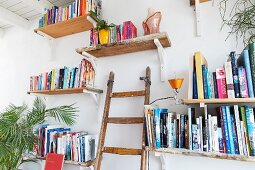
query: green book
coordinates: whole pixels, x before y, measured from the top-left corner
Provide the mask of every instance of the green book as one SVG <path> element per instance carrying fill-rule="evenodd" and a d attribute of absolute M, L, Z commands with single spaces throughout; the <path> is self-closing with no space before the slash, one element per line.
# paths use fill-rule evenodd
<path fill-rule="evenodd" d="M 249 54 L 251 69 L 251 74 L 253 82 L 253 86 L 254 90 L 253 88 L 254 92 L 255 92 L 255 43 L 251 43 L 250 45 L 249 43 Z"/>
<path fill-rule="evenodd" d="M 241 120 L 243 121 L 245 129 L 245 134 L 246 132 L 245 138 L 247 150 L 249 157 L 251 152 L 250 147 L 250 143 L 248 134 L 248 130 L 246 116 L 246 111 L 245 106 L 241 106 L 243 107 L 240 107 Z"/>

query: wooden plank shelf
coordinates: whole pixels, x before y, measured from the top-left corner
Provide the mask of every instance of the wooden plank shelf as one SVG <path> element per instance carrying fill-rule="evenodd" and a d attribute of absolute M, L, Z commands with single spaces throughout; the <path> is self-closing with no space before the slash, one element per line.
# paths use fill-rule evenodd
<path fill-rule="evenodd" d="M 190 5 L 195 5 L 195 0 L 190 0 Z M 200 0 L 200 3 L 202 3 L 210 1 L 211 0 Z"/>
<path fill-rule="evenodd" d="M 103 93 L 103 90 L 89 87 L 85 87 L 87 88 L 76 88 L 62 89 L 48 90 L 32 91 L 26 92 L 29 94 L 37 94 L 54 95 L 58 95 L 69 94 L 73 94 L 86 93 L 86 90 L 89 94 L 90 92 L 95 93 Z"/>
<path fill-rule="evenodd" d="M 182 99 L 182 101 L 183 103 L 188 105 L 191 104 L 198 104 L 202 103 L 207 104 L 230 104 L 247 103 L 255 103 L 255 98 L 235 98 L 233 99 Z"/>
<path fill-rule="evenodd" d="M 147 147 L 146 146 L 146 151 L 149 151 L 158 153 L 175 154 L 183 155 L 188 156 L 204 157 L 218 159 L 232 160 L 241 161 L 251 162 L 255 162 L 255 157 L 248 156 L 236 155 L 233 154 L 233 155 L 221 153 L 207 152 L 198 151 L 194 151 L 186 149 L 176 148 L 162 148 L 158 149 Z"/>
<path fill-rule="evenodd" d="M 97 45 L 99 46 L 80 48 L 76 49 L 76 53 L 83 54 L 81 53 L 86 52 L 93 56 L 98 58 L 103 57 L 118 55 L 148 50 L 157 49 L 157 47 L 154 42 L 154 39 L 158 39 L 164 48 L 165 47 L 171 47 L 171 43 L 167 33 L 163 33 L 153 34 L 139 37 L 122 41 L 122 42 L 115 43 L 104 45 Z"/>
<path fill-rule="evenodd" d="M 58 38 L 73 34 L 79 33 L 82 32 L 87 31 L 93 28 L 93 24 L 90 22 L 88 18 L 90 17 L 92 19 L 94 18 L 89 16 L 91 14 L 88 14 L 84 16 L 81 16 L 71 19 L 61 22 L 54 24 L 48 25 L 44 27 L 39 28 L 34 30 L 34 32 L 39 34 L 43 36 L 48 36 L 52 38 Z"/>

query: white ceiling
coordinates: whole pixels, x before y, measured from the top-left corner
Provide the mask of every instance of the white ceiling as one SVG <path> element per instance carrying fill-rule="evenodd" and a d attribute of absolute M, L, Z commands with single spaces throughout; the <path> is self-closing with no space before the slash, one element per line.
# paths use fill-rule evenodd
<path fill-rule="evenodd" d="M 45 9 L 43 8 L 50 5 L 63 6 L 65 6 L 70 4 L 70 3 L 74 1 L 75 0 L 0 0 L 0 7 L 2 7 L 19 16 L 17 16 L 19 19 L 32 20 L 42 15 L 44 10 L 39 10 L 39 7 L 41 7 L 41 9 Z M 0 29 L 6 29 L 16 24 L 12 24 L 5 22 L 5 17 L 4 19 L 3 17 L 1 21 L 1 13 L 0 14 Z M 41 2 L 40 3 L 35 5 L 34 3 L 38 3 L 37 1 Z"/>

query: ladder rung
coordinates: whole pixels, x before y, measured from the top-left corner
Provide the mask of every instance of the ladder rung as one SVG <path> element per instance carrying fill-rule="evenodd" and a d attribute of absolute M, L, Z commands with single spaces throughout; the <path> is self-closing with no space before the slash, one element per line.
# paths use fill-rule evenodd
<path fill-rule="evenodd" d="M 110 117 L 107 122 L 109 123 L 118 124 L 137 124 L 144 123 L 144 118 L 142 117 Z"/>
<path fill-rule="evenodd" d="M 111 147 L 104 147 L 104 148 L 103 152 L 106 153 L 114 154 L 125 155 L 141 155 L 142 153 L 142 149 L 135 149 L 127 148 Z"/>
<path fill-rule="evenodd" d="M 145 96 L 145 91 L 143 90 L 141 91 L 137 91 L 123 92 L 116 92 L 111 94 L 111 97 L 114 98 L 119 98 L 130 97 Z"/>

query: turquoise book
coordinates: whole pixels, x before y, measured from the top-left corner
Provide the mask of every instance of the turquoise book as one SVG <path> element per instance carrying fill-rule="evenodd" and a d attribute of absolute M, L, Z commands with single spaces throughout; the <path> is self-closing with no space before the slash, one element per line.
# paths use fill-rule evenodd
<path fill-rule="evenodd" d="M 229 137 L 230 151 L 231 154 L 235 154 L 235 151 L 234 138 L 232 123 L 232 121 L 230 113 L 230 106 L 226 106 L 225 108 L 227 120 L 228 132 Z"/>

